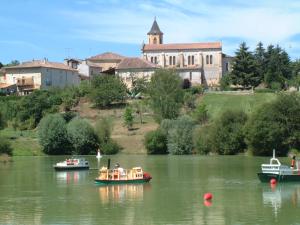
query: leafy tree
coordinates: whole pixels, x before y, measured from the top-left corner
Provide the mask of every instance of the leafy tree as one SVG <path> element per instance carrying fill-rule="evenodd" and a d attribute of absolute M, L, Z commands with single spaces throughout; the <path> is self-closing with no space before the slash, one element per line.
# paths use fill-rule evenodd
<path fill-rule="evenodd" d="M 194 140 L 195 145 L 196 149 L 199 154 L 204 155 L 208 154 L 211 150 L 213 141 L 211 137 L 212 136 L 211 134 L 213 126 L 211 125 L 204 125 L 197 129 L 195 133 Z"/>
<path fill-rule="evenodd" d="M 101 149 L 104 154 L 109 155 L 117 154 L 121 149 L 121 147 L 114 141 L 112 140 L 108 142 L 101 145 Z"/>
<path fill-rule="evenodd" d="M 134 118 L 133 114 L 132 109 L 131 107 L 126 107 L 125 110 L 123 117 L 124 119 L 124 123 L 128 129 L 129 131 L 132 128 L 133 124 Z"/>
<path fill-rule="evenodd" d="M 0 61 L 0 69 L 4 66 Z"/>
<path fill-rule="evenodd" d="M 79 101 L 80 94 L 79 93 L 79 89 L 75 87 L 69 87 L 64 90 L 61 97 L 63 103 L 64 109 L 65 111 L 69 111 L 74 107 L 78 105 Z"/>
<path fill-rule="evenodd" d="M 174 119 L 178 117 L 183 101 L 183 91 L 181 87 L 182 81 L 178 74 L 173 70 L 169 70 L 161 69 L 156 71 L 152 77 L 151 76 L 151 81 L 149 85 L 149 89 L 148 92 L 150 96 L 150 105 L 154 112 L 156 120 L 160 121 L 163 119 Z"/>
<path fill-rule="evenodd" d="M 230 78 L 233 84 L 236 85 L 240 85 L 244 87 L 250 87 L 257 86 L 259 83 L 259 78 L 257 74 L 256 75 L 255 65 L 255 61 L 254 57 L 250 51 L 248 49 L 245 42 L 244 42 L 239 46 L 241 47 L 237 50 L 236 55 L 233 61 L 232 71 L 230 74 Z"/>
<path fill-rule="evenodd" d="M 146 133 L 144 143 L 148 154 L 168 154 L 167 141 L 167 136 L 159 129 L 152 131 Z"/>
<path fill-rule="evenodd" d="M 175 155 L 191 154 L 193 150 L 193 133 L 194 125 L 193 120 L 189 117 L 187 116 L 182 116 L 172 122 L 174 122 L 174 126 L 169 130 L 167 140 L 168 138 L 168 142 L 167 144 L 168 148 L 168 152 Z"/>
<path fill-rule="evenodd" d="M 8 64 L 5 66 L 16 66 L 20 64 L 21 63 L 17 60 L 13 60 Z"/>
<path fill-rule="evenodd" d="M 244 150 L 246 147 L 244 140 L 244 134 L 243 132 L 244 126 L 247 120 L 247 115 L 242 111 L 235 111 L 227 110 L 215 121 L 210 134 L 211 136 L 211 150 L 219 154 L 226 155 L 230 155 L 238 153 Z"/>
<path fill-rule="evenodd" d="M 91 100 L 95 103 L 96 106 L 101 107 L 106 107 L 110 105 L 114 102 L 122 102 L 125 100 L 126 96 L 126 85 L 117 77 L 109 75 L 103 75 L 99 76 L 95 76 L 91 82 L 91 87 L 90 96 Z"/>
<path fill-rule="evenodd" d="M 138 95 L 139 94 L 144 94 L 146 93 L 148 88 L 149 82 L 145 77 L 141 77 L 143 78 L 134 78 L 132 82 L 132 87 L 131 91 L 134 96 Z"/>
<path fill-rule="evenodd" d="M 42 119 L 39 124 L 38 129 L 39 142 L 43 148 L 43 151 L 47 154 L 53 155 L 64 154 L 70 154 L 71 152 L 70 144 L 68 140 L 66 125 L 66 123 L 62 116 L 58 114 L 49 114 Z"/>
<path fill-rule="evenodd" d="M 267 103 L 256 110 L 251 116 L 246 126 L 246 139 L 249 149 L 251 149 L 255 155 L 271 155 L 274 148 L 279 155 L 286 155 L 289 149 L 295 148 L 296 149 L 300 149 L 300 116 L 299 112 L 300 108 L 300 96 L 296 92 L 291 94 L 280 94 L 274 102 Z"/>
<path fill-rule="evenodd" d="M 67 126 L 67 132 L 69 141 L 72 145 L 74 149 L 73 153 L 81 155 L 96 154 L 98 146 L 98 140 L 93 127 L 85 120 L 81 119 L 77 117 L 72 120 Z"/>
<path fill-rule="evenodd" d="M 146 110 L 147 108 L 146 101 L 142 100 L 136 100 L 138 101 L 134 101 L 132 104 L 132 105 L 135 110 L 135 111 L 139 116 L 141 125 L 143 122 L 143 114 Z"/>

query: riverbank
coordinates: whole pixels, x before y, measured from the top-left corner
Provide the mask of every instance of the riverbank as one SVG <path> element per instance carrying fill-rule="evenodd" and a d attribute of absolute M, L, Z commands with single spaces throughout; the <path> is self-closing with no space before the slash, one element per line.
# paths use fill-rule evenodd
<path fill-rule="evenodd" d="M 122 147 L 121 154 L 146 154 L 146 150 L 143 142 L 145 133 L 156 129 L 158 125 L 154 120 L 153 117 L 149 111 L 144 113 L 142 117 L 142 124 L 139 116 L 135 115 L 133 130 L 128 131 L 124 124 L 123 113 L 124 115 L 124 107 L 122 106 L 110 109 L 99 109 L 93 108 L 91 103 L 85 100 L 81 100 L 78 106 L 74 110 L 83 118 L 87 119 L 94 125 L 98 119 L 108 116 L 112 118 L 114 126 L 112 133 L 112 139 L 116 141 Z M 206 93 L 205 95 L 198 97 L 197 101 L 206 104 L 209 116 L 211 120 L 215 119 L 224 111 L 230 109 L 242 110 L 249 114 L 258 106 L 274 99 L 276 95 L 272 93 L 258 93 L 246 95 L 224 94 Z M 6 128 L 0 132 L 5 137 L 11 142 L 14 156 L 40 156 L 44 154 L 38 140 L 37 130 L 16 131 L 11 128 Z"/>

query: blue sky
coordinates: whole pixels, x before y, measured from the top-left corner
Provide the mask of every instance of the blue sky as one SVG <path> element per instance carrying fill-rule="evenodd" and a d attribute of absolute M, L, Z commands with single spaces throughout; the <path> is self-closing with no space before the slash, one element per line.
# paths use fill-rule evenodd
<path fill-rule="evenodd" d="M 222 41 L 224 53 L 233 54 L 241 42 L 245 41 L 253 49 L 259 40 L 266 44 L 279 44 L 288 52 L 292 59 L 299 59 L 300 45 L 300 1 L 288 0 L 254 0 L 250 1 L 238 0 L 165 0 L 158 1 L 140 0 L 18 0 L 1 1 L 0 14 L 0 62 L 7 63 L 14 59 L 25 61 L 35 59 L 47 58 L 52 61 L 60 61 L 69 56 L 83 59 L 107 51 L 115 52 L 127 56 L 139 56 L 142 42 L 147 40 L 147 34 L 152 24 L 155 15 L 160 28 L 164 33 L 164 43 L 172 43 L 204 42 L 211 41 Z"/>

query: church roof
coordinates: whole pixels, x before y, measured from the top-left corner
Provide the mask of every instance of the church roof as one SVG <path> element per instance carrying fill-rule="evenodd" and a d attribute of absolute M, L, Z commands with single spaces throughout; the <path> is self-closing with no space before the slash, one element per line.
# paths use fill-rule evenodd
<path fill-rule="evenodd" d="M 218 49 L 222 48 L 222 43 L 220 42 L 210 42 L 208 43 L 184 43 L 166 44 L 145 44 L 143 48 L 143 51 L 160 50 L 188 50 L 207 49 Z"/>
<path fill-rule="evenodd" d="M 118 65 L 116 69 L 144 69 L 151 68 L 155 68 L 159 67 L 157 65 L 147 61 L 147 60 L 135 57 L 127 57 L 129 58 L 124 58 Z"/>
<path fill-rule="evenodd" d="M 150 31 L 147 33 L 148 35 L 153 34 L 151 35 L 155 34 L 153 35 L 160 34 L 162 35 L 164 33 L 161 32 L 159 27 L 156 21 L 156 19 L 155 19 L 152 26 Z"/>
<path fill-rule="evenodd" d="M 88 60 L 120 60 L 124 58 L 124 56 L 111 52 L 104 52 L 106 53 L 99 54 L 95 56 L 90 57 Z"/>

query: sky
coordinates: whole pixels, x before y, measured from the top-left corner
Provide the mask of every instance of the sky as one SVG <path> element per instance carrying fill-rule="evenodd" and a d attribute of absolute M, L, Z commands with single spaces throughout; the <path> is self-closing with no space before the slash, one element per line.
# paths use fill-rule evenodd
<path fill-rule="evenodd" d="M 300 48 L 300 1 L 294 0 L 211 0 L 158 0 L 154 1 L 146 0 L 17 0 L 2 0 L 0 8 L 0 62 L 8 63 L 12 60 L 24 61 L 47 58 L 51 61 L 62 62 L 64 58 L 70 57 L 84 59 L 107 51 L 114 52 L 127 56 L 140 56 L 142 43 L 147 43 L 147 33 L 150 29 L 155 16 L 164 37 L 164 43 L 180 43 L 221 41 L 224 53 L 233 55 L 241 42 L 245 41 L 252 51 L 258 42 L 262 41 L 265 47 L 270 44 L 279 45 L 287 51 L 293 60 L 299 58 Z"/>

